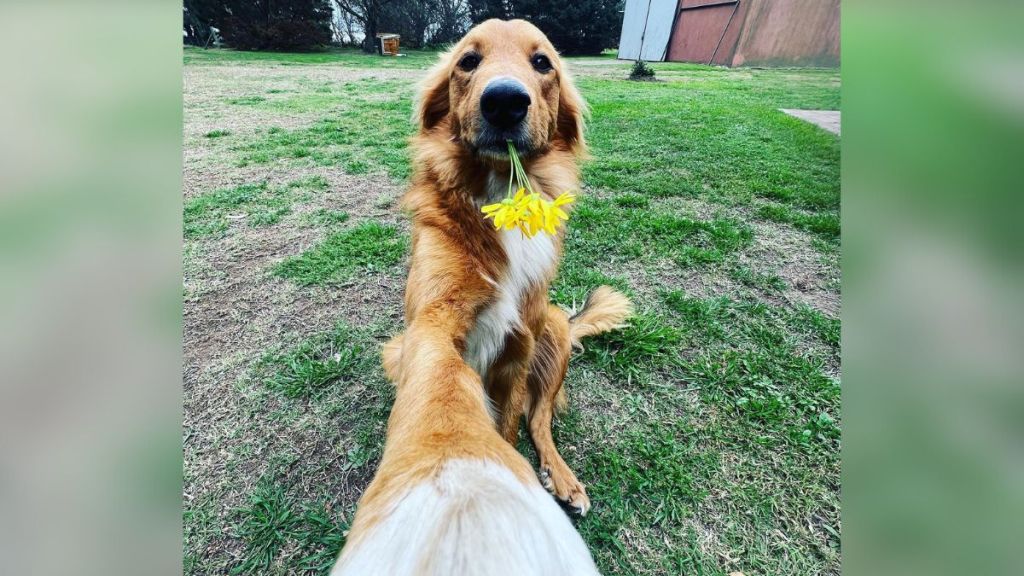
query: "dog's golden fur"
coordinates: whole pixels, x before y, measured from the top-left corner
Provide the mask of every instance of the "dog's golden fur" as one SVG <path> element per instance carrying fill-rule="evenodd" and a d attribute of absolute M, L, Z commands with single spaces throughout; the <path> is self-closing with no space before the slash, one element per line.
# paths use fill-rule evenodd
<path fill-rule="evenodd" d="M 514 297 L 516 314 L 496 353 L 482 370 L 473 369 L 466 357 L 482 314 L 503 297 L 515 265 L 509 243 L 483 217 L 479 208 L 493 193 L 494 182 L 508 182 L 509 158 L 480 152 L 474 145 L 480 122 L 479 99 L 488 78 L 506 74 L 524 83 L 531 96 L 523 163 L 535 189 L 547 197 L 578 189 L 578 159 L 587 152 L 582 130 L 585 105 L 547 38 L 528 22 L 492 20 L 479 25 L 445 55 L 424 81 L 418 106 L 419 132 L 412 140 L 415 172 L 403 205 L 413 214 L 412 256 L 406 292 L 406 331 L 384 346 L 384 368 L 398 391 L 389 421 L 385 449 L 377 474 L 361 500 L 349 537 L 348 551 L 386 517 L 410 487 L 430 478 L 451 460 L 480 460 L 499 464 L 528 486 L 538 484 L 536 475 L 514 446 L 523 415 L 538 452 L 544 486 L 560 500 L 584 514 L 590 505 L 584 488 L 560 456 L 551 437 L 551 420 L 559 404 L 564 402 L 562 384 L 572 346 L 583 337 L 618 327 L 632 310 L 627 298 L 607 287 L 597 289 L 575 318 L 548 302 L 547 294 L 561 250 L 561 237 L 541 240 L 552 244 L 551 263 L 540 268 Z M 467 72 L 457 65 L 460 56 L 471 50 L 483 57 L 477 69 Z M 540 51 L 550 58 L 553 70 L 543 75 L 532 67 L 530 58 Z"/>

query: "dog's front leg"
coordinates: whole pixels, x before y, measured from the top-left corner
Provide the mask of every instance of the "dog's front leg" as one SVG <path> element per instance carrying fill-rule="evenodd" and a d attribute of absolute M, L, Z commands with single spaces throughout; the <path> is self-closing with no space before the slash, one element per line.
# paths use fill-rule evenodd
<path fill-rule="evenodd" d="M 488 372 L 485 387 L 490 402 L 494 410 L 494 419 L 497 430 L 505 440 L 514 446 L 517 444 L 520 422 L 525 413 L 527 377 L 534 347 L 534 339 L 531 333 L 524 331 L 516 331 L 507 337 L 504 350 L 492 367 Z"/>
<path fill-rule="evenodd" d="M 496 420 L 497 429 L 503 438 L 513 446 L 517 444 L 519 430 L 521 419 L 524 414 L 524 405 L 526 397 L 526 383 L 527 373 L 525 368 L 521 369 L 516 368 L 514 376 L 512 374 L 506 384 L 508 392 Z"/>

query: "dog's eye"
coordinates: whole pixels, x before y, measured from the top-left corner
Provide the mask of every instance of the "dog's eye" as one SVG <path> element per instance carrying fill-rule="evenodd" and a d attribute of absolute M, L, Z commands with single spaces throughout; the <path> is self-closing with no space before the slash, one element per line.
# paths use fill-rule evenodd
<path fill-rule="evenodd" d="M 536 54 L 531 59 L 531 63 L 534 69 L 543 74 L 552 70 L 552 65 L 550 59 L 546 56 L 542 54 Z"/>
<path fill-rule="evenodd" d="M 481 61 L 480 55 L 473 53 L 468 53 L 462 57 L 458 63 L 459 68 L 467 72 L 471 71 L 478 67 Z"/>

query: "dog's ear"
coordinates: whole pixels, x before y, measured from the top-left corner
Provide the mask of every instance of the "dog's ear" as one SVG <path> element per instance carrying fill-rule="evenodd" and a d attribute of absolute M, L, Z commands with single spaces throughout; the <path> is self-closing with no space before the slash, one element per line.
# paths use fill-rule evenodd
<path fill-rule="evenodd" d="M 556 130 L 559 136 L 568 146 L 573 153 L 578 156 L 586 156 L 587 149 L 584 137 L 585 119 L 588 112 L 587 104 L 577 90 L 573 81 L 567 71 L 563 68 L 561 72 L 558 113 L 556 124 Z"/>
<path fill-rule="evenodd" d="M 450 109 L 449 92 L 449 87 L 451 52 L 447 52 L 441 55 L 439 63 L 430 70 L 420 86 L 417 104 L 415 108 L 415 119 L 419 124 L 421 132 L 430 130 L 449 114 Z"/>

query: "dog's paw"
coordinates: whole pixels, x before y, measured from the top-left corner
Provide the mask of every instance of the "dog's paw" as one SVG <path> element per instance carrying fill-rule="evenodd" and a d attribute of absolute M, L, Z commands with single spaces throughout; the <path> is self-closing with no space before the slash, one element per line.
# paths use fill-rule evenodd
<path fill-rule="evenodd" d="M 550 469 L 546 468 L 542 468 L 539 473 L 539 478 L 544 488 L 549 492 L 554 494 L 554 486 L 553 482 L 551 478 Z"/>
<path fill-rule="evenodd" d="M 584 487 L 570 470 L 566 469 L 559 472 L 553 471 L 551 467 L 541 466 L 539 473 L 539 478 L 543 486 L 570 512 L 584 517 L 592 505 Z"/>

